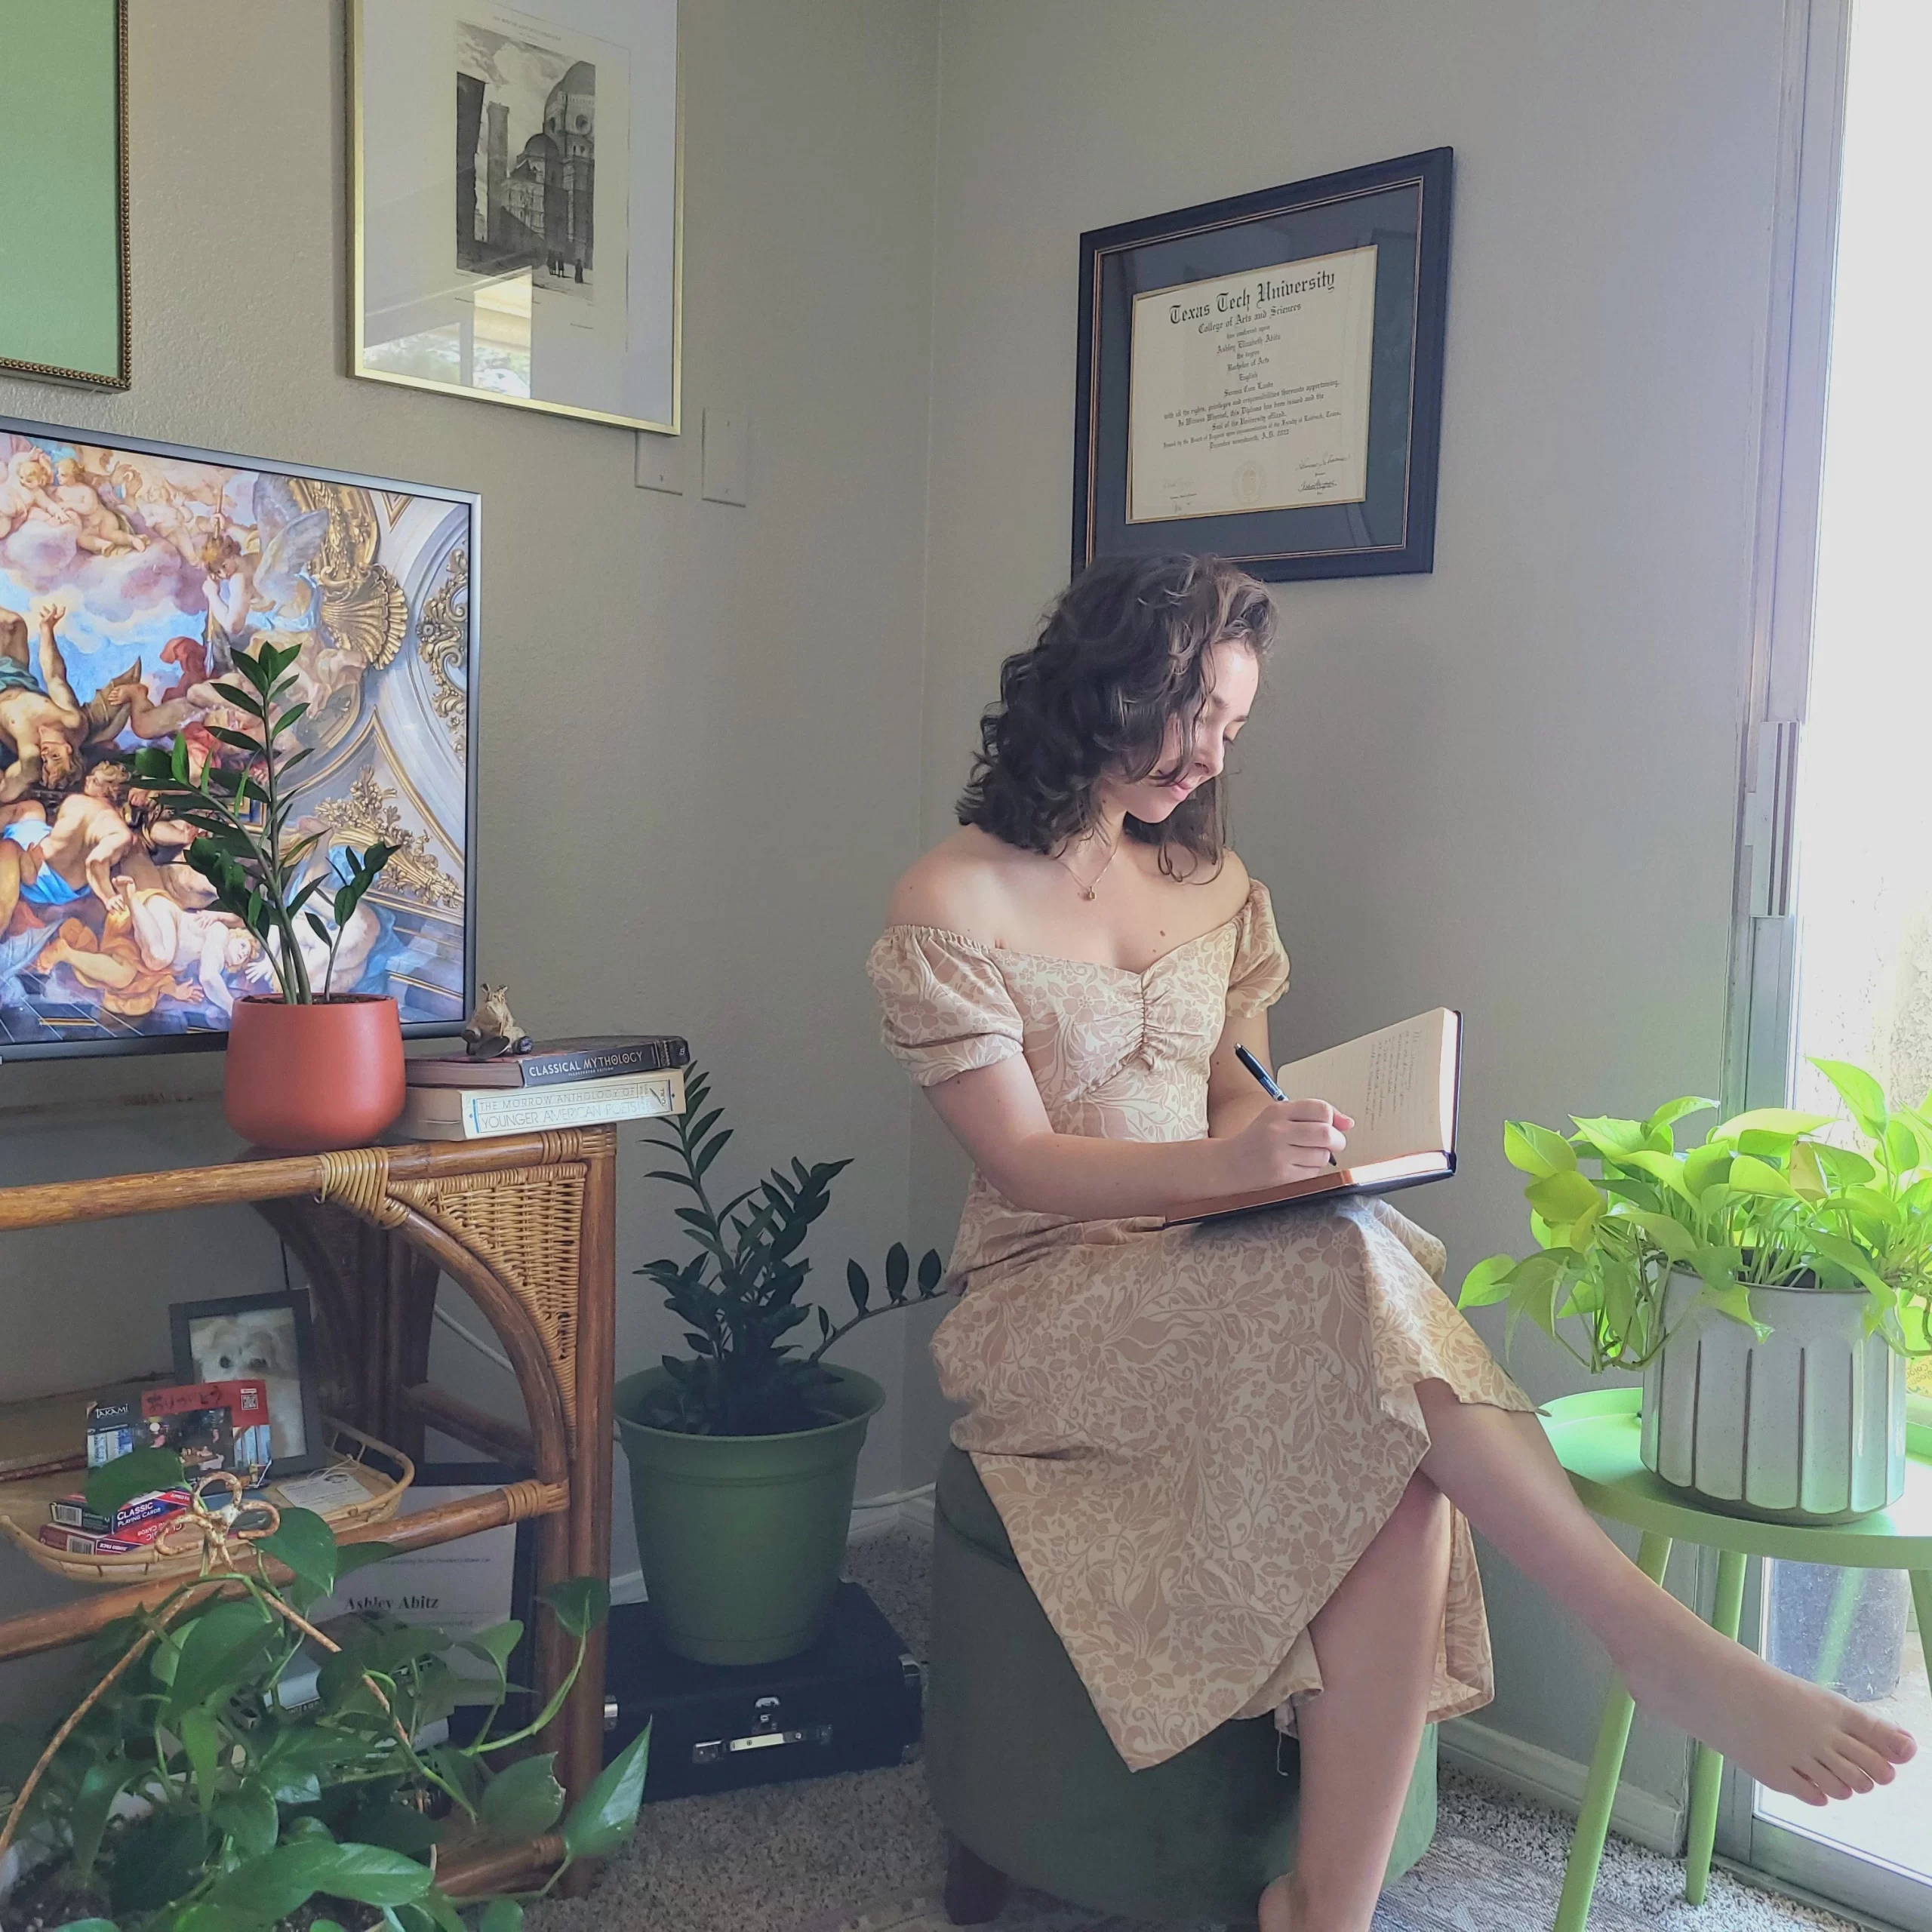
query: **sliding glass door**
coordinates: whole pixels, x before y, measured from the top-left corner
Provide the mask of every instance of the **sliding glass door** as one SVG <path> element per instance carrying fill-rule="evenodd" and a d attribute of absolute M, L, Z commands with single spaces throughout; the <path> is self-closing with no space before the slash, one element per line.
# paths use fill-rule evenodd
<path fill-rule="evenodd" d="M 1932 0 L 1814 0 L 1794 10 L 1785 312 L 1774 315 L 1766 473 L 1777 485 L 1763 523 L 1765 622 L 1746 827 L 1734 1072 L 1753 1104 L 1770 1099 L 1834 1113 L 1838 1103 L 1812 1057 L 1848 1059 L 1872 1068 L 1894 1099 L 1916 1103 L 1932 1085 L 1932 275 L 1924 210 L 1926 88 L 1932 69 Z M 1730 1772 L 1719 1850 L 1773 1877 L 1903 1927 L 1932 1929 L 1932 1690 L 1905 1576 L 1768 1561 L 1752 1566 L 1740 1634 L 1755 1632 L 1768 1658 L 1903 1724 L 1920 1740 L 1920 1752 L 1890 1786 L 1820 1810 Z M 1909 1375 L 1915 1419 L 1932 1419 L 1932 1359 Z"/>

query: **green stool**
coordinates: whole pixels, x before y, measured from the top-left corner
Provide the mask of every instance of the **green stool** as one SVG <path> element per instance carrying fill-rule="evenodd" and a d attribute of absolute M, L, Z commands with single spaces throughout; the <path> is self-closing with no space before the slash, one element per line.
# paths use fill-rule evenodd
<path fill-rule="evenodd" d="M 1738 1632 L 1746 1557 L 1754 1555 L 1840 1567 L 1909 1571 L 1922 1646 L 1932 1671 L 1932 1427 L 1909 1426 L 1906 1490 L 1892 1509 L 1830 1526 L 1792 1525 L 1743 1516 L 1704 1505 L 1644 1467 L 1639 1454 L 1641 1388 L 1629 1386 L 1583 1392 L 1546 1404 L 1543 1426 L 1580 1498 L 1592 1512 L 1641 1528 L 1638 1566 L 1654 1581 L 1661 1581 L 1673 1540 L 1709 1545 L 1721 1552 L 1712 1626 L 1734 1639 Z M 1604 1707 L 1554 1932 L 1583 1932 L 1634 1711 L 1629 1694 L 1614 1675 Z M 1722 1756 L 1700 1742 L 1694 1761 L 1686 1872 L 1686 1901 L 1700 1905 L 1705 1897 L 1712 1852 Z"/>
<path fill-rule="evenodd" d="M 1144 1771 L 1130 1773 L 1103 1728 L 1059 1638 L 1021 1573 L 999 1517 L 966 1453 L 948 1448 L 937 1482 L 931 1668 L 924 1752 L 933 1802 L 953 1841 L 946 1903 L 954 1924 L 981 1924 L 998 1913 L 1010 1880 L 1017 1880 L 1089 1910 L 1152 1920 L 1206 1918 L 1251 1924 L 1260 1891 L 1294 1862 L 1298 1793 L 1298 1746 L 1277 1734 L 1271 1717 L 1226 1723 L 1177 1755 Z M 1384 1881 L 1400 1878 L 1430 1845 L 1436 1823 L 1436 1726 L 1427 1725 Z"/>

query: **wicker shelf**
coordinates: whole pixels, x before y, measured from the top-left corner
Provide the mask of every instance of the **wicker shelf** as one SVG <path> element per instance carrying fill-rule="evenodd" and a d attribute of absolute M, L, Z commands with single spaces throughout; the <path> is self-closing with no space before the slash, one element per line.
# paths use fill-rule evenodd
<path fill-rule="evenodd" d="M 608 1575 L 615 1318 L 614 1134 L 601 1127 L 283 1158 L 255 1153 L 222 1165 L 0 1189 L 0 1232 L 225 1204 L 252 1205 L 300 1257 L 315 1302 L 324 1411 L 368 1492 L 368 1501 L 333 1515 L 340 1538 L 419 1549 L 527 1518 L 535 1523 L 538 1588 L 580 1575 Z M 64 1577 L 106 1586 L 49 1609 L 0 1619 L 0 1660 L 27 1656 L 81 1641 L 141 1605 L 162 1600 L 197 1563 L 155 1563 L 148 1555 L 69 1558 L 37 1540 L 49 1498 L 82 1486 L 85 1472 L 70 1469 L 0 1481 L 0 1537 Z M 429 1343 L 438 1281 L 445 1275 L 457 1283 L 490 1325 L 515 1372 L 526 1411 L 524 1428 L 482 1414 L 428 1383 Z M 529 1478 L 404 1517 L 394 1514 L 422 1451 L 426 1417 L 438 1429 L 494 1457 L 523 1462 Z M 603 1765 L 604 1641 L 596 1632 L 568 1697 L 540 1741 L 572 1798 L 585 1790 Z M 0 1441 L 0 1466 L 34 1460 L 42 1442 L 54 1459 L 77 1446 L 60 1398 L 13 1407 L 11 1435 Z M 541 1703 L 570 1670 L 577 1645 L 548 1617 L 538 1627 L 534 1687 Z M 491 1854 L 469 1878 L 501 1881 Z M 520 1854 L 537 1861 L 561 1854 L 548 1842 Z M 565 1888 L 578 1890 L 590 1874 L 577 1867 Z M 216 1574 L 206 1589 L 237 1589 Z"/>

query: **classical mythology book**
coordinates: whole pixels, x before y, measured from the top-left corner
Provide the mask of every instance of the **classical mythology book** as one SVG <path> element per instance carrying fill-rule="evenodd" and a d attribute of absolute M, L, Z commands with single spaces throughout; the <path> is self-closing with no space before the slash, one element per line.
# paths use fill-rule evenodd
<path fill-rule="evenodd" d="M 690 1058 L 688 1041 L 678 1035 L 608 1035 L 552 1040 L 537 1043 L 530 1051 L 487 1060 L 471 1060 L 461 1052 L 413 1057 L 405 1063 L 408 1085 L 467 1089 L 539 1088 L 607 1078 L 684 1066 Z"/>
<path fill-rule="evenodd" d="M 580 1082 L 546 1090 L 409 1088 L 403 1112 L 387 1132 L 388 1139 L 452 1140 L 602 1124 L 683 1112 L 685 1073 L 680 1068 Z"/>
<path fill-rule="evenodd" d="M 1275 1081 L 1288 1097 L 1324 1100 L 1354 1121 L 1335 1167 L 1284 1186 L 1182 1203 L 1165 1217 L 1165 1225 L 1211 1220 L 1298 1201 L 1380 1192 L 1447 1177 L 1454 1172 L 1461 1042 L 1460 1015 L 1451 1009 L 1438 1008 L 1280 1068 Z"/>

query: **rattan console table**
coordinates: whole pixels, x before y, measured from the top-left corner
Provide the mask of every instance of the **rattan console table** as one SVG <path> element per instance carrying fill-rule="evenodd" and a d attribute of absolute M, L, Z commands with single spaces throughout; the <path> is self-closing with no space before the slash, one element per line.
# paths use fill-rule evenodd
<path fill-rule="evenodd" d="M 301 1259 L 314 1293 L 324 1411 L 420 1460 L 426 1425 L 531 1472 L 530 1479 L 407 1516 L 342 1531 L 341 1537 L 417 1549 L 527 1518 L 535 1520 L 538 1587 L 577 1574 L 608 1575 L 614 1333 L 614 1134 L 608 1127 L 287 1157 L 252 1153 L 229 1164 L 0 1189 L 0 1232 L 230 1203 L 254 1206 Z M 526 1426 L 503 1423 L 429 1385 L 427 1360 L 438 1280 L 445 1273 L 471 1297 L 512 1364 L 526 1411 Z M 109 1588 L 55 1608 L 0 1620 L 0 1658 L 20 1657 L 83 1640 L 138 1606 L 165 1598 L 178 1578 Z M 574 1798 L 602 1766 L 604 1654 L 600 1630 L 579 1679 L 542 1743 L 557 1753 L 557 1775 Z M 443 1882 L 457 1893 L 501 1887 L 556 1862 L 561 1841 L 545 1840 L 519 1854 L 445 1863 Z M 561 1681 L 576 1647 L 546 1615 L 539 1623 L 535 1687 L 540 1698 Z"/>

